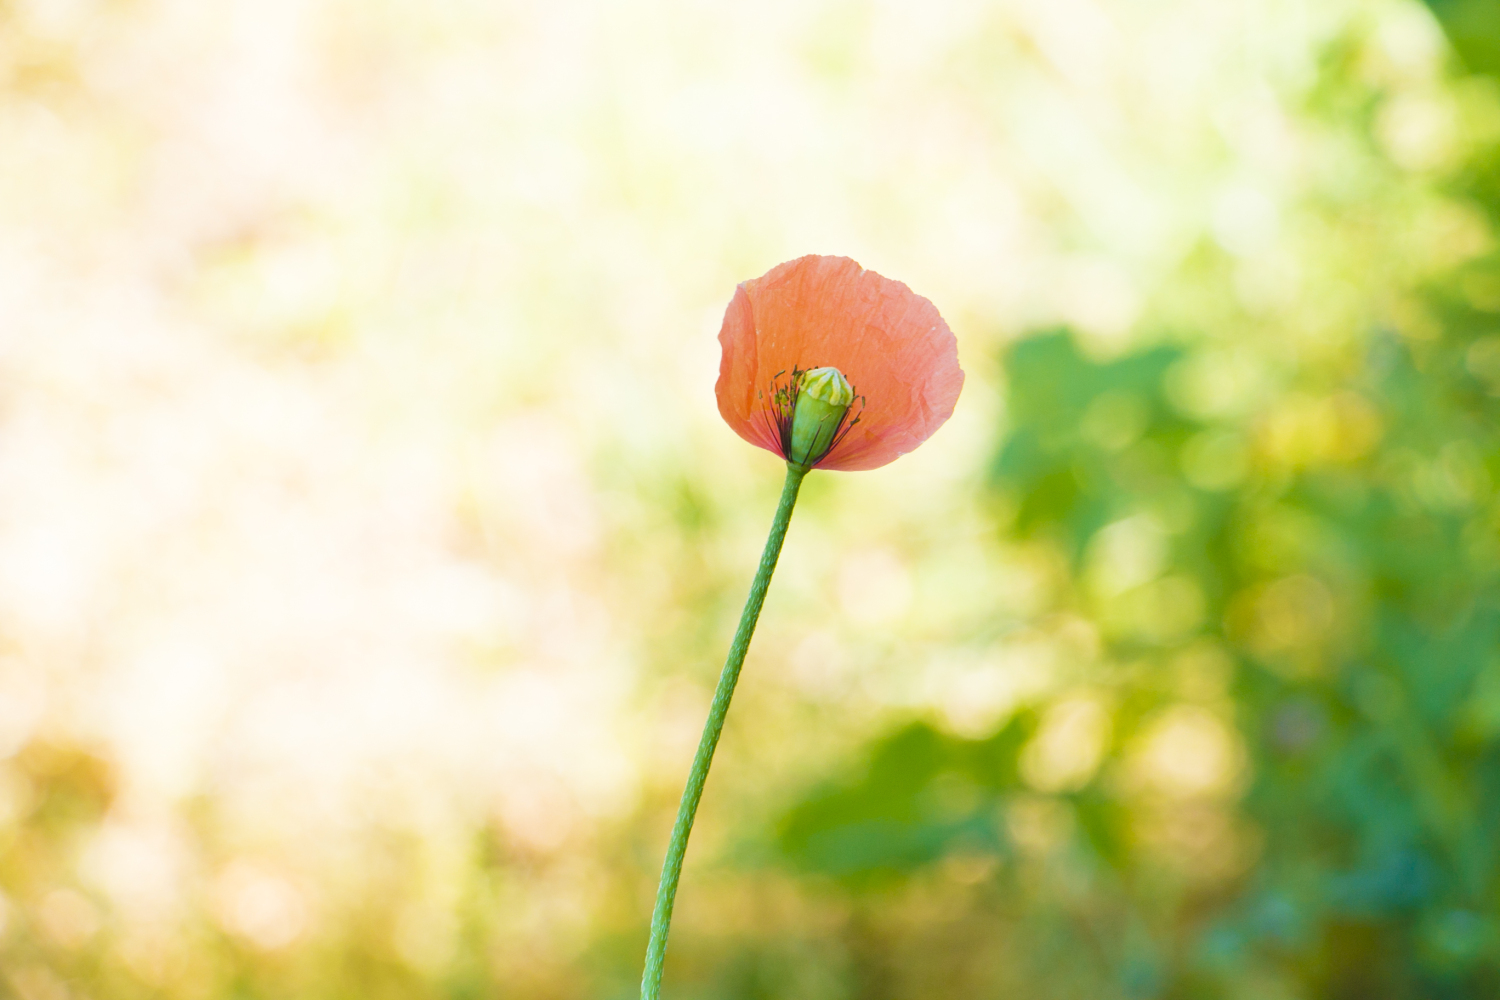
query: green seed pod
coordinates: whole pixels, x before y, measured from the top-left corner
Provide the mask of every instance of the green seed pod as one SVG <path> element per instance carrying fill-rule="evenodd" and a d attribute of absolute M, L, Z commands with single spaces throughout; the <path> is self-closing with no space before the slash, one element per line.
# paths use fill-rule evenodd
<path fill-rule="evenodd" d="M 810 369 L 802 374 L 792 419 L 791 442 L 788 458 L 795 465 L 812 467 L 830 448 L 854 399 L 853 390 L 843 374 L 834 366 Z"/>

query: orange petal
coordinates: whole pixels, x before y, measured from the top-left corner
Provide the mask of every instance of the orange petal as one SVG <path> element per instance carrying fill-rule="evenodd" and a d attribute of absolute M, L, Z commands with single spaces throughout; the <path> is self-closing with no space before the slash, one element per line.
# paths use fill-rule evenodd
<path fill-rule="evenodd" d="M 839 367 L 864 401 L 859 422 L 818 464 L 819 468 L 850 471 L 881 467 L 925 441 L 951 415 L 965 377 L 957 362 L 956 340 L 934 305 L 899 282 L 887 279 L 844 257 L 808 256 L 779 265 L 764 276 L 741 284 L 728 308 L 720 334 L 723 353 L 716 391 L 721 415 L 747 441 L 780 454 L 779 441 L 769 420 L 769 387 L 777 374 L 825 366 Z"/>

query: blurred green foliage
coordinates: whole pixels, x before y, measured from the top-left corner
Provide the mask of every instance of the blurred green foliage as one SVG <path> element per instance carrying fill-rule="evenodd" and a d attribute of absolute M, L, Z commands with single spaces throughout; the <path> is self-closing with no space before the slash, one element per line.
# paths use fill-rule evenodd
<path fill-rule="evenodd" d="M 858 887 L 899 877 L 946 854 L 968 850 L 1005 852 L 1007 843 L 997 821 L 995 801 L 1018 783 L 1018 754 L 1036 727 L 1031 713 L 1019 713 L 989 739 L 974 741 L 947 736 L 922 723 L 914 723 L 888 736 L 872 747 L 867 769 L 856 781 L 832 787 L 799 805 L 786 818 L 779 838 L 782 850 L 806 869 L 827 873 Z"/>
<path fill-rule="evenodd" d="M 1164 324 L 1154 346 L 1115 357 L 1088 351 L 1065 329 L 1020 340 L 1005 354 L 1007 426 L 989 477 L 1003 513 L 995 528 L 1016 545 L 1044 547 L 1065 567 L 1048 612 L 1089 621 L 1100 638 L 1099 658 L 1081 677 L 1109 714 L 1100 766 L 1054 788 L 1017 767 L 1046 705 L 1018 711 L 989 738 L 964 739 L 906 722 L 868 747 L 864 760 L 786 812 L 777 841 L 788 864 L 831 880 L 867 920 L 902 903 L 890 887 L 943 863 L 991 859 L 967 912 L 996 936 L 979 950 L 994 957 L 988 965 L 960 956 L 942 995 L 1060 997 L 1330 997 L 1450 998 L 1500 995 L 1500 515 L 1493 483 L 1500 474 L 1500 256 L 1490 247 L 1391 305 L 1390 289 L 1361 283 L 1371 321 L 1312 364 L 1273 332 L 1237 343 Z M 1219 720 L 1236 735 L 1238 790 L 1193 780 L 1194 754 L 1223 755 L 1211 738 L 1167 740 L 1156 763 L 1183 769 L 1176 788 L 1153 788 L 1131 764 L 1169 719 L 1196 721 L 1202 736 Z M 1500 71 L 1500 6 L 1432 3 L 1472 68 Z M 1493 151 L 1479 150 L 1453 192 L 1494 221 L 1500 218 Z M 1233 298 L 1223 255 L 1207 247 L 1180 279 Z M 1317 100 L 1344 115 L 1355 97 L 1334 59 Z M 860 997 L 933 996 L 895 974 Z M 1255 324 L 1226 305 L 1224 322 Z"/>
<path fill-rule="evenodd" d="M 1492 74 L 1500 73 L 1500 7 L 1488 0 L 1427 0 L 1428 5 L 1439 19 L 1458 53 L 1473 71 Z"/>

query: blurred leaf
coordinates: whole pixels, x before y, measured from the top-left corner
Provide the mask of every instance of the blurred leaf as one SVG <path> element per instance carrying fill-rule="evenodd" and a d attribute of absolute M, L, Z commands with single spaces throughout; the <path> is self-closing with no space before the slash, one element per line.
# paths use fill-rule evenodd
<path fill-rule="evenodd" d="M 1491 0 L 1426 0 L 1458 53 L 1471 71 L 1500 76 L 1500 6 Z"/>
<path fill-rule="evenodd" d="M 863 770 L 813 793 L 787 813 L 779 827 L 779 846 L 786 857 L 807 870 L 841 878 L 855 884 L 886 880 L 959 850 L 1006 851 L 996 807 L 1016 785 L 1018 753 L 1036 727 L 1031 713 L 1020 713 L 987 740 L 968 740 L 943 734 L 926 723 L 912 723 L 876 743 Z"/>

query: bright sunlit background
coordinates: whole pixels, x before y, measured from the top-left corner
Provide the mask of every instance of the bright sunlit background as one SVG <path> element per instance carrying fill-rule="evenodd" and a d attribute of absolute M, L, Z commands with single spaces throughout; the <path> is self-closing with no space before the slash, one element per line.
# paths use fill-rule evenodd
<path fill-rule="evenodd" d="M 631 999 L 668 825 L 781 482 L 779 463 L 723 427 L 714 404 L 718 322 L 736 284 L 802 253 L 842 253 L 934 300 L 955 331 L 969 379 L 953 420 L 919 451 L 880 471 L 810 478 L 699 816 L 666 970 L 676 1000 L 1001 998 L 1450 999 L 1500 994 L 1500 173 L 1500 13 L 1487 1 L 1325 0 L 838 0 L 562 2 L 449 0 L 14 0 L 0 4 L 0 997 L 18 1000 Z"/>

